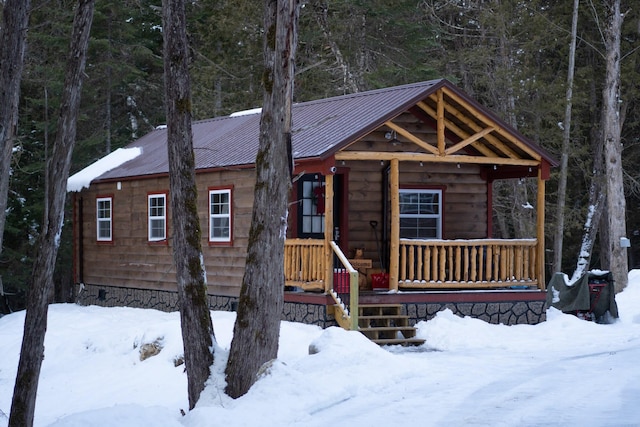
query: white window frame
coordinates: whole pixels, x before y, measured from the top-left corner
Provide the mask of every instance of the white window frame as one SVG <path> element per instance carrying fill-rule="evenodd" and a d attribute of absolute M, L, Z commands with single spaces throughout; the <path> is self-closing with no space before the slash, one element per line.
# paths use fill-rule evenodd
<path fill-rule="evenodd" d="M 102 242 L 109 242 L 113 241 L 113 197 L 96 197 L 96 237 L 97 241 Z M 108 223 L 109 236 L 101 236 L 101 231 L 105 231 L 101 227 L 101 225 L 107 223 Z M 100 204 L 105 202 L 109 203 L 108 209 L 101 208 Z M 100 215 L 105 212 L 108 212 L 108 217 Z"/>
<path fill-rule="evenodd" d="M 428 237 L 410 237 L 408 238 L 421 239 L 441 239 L 442 235 L 443 215 L 442 216 L 443 202 L 443 189 L 421 189 L 405 188 L 399 190 L 400 194 L 400 200 L 402 200 L 402 194 L 429 194 L 438 195 L 438 212 L 429 214 L 425 213 L 402 213 L 402 206 L 400 209 L 400 219 L 407 218 L 429 218 L 436 219 L 436 236 Z M 400 231 L 400 235 L 403 235 L 401 225 Z"/>
<path fill-rule="evenodd" d="M 167 240 L 167 198 L 165 193 L 153 193 L 148 195 L 148 242 L 159 242 Z M 162 236 L 156 236 L 152 235 L 152 230 L 159 230 L 162 229 Z M 152 200 L 162 200 L 162 206 L 158 205 L 152 206 Z M 154 227 L 153 224 L 158 221 L 161 221 L 163 227 Z M 156 211 L 161 208 L 161 213 Z"/>
<path fill-rule="evenodd" d="M 232 188 L 219 188 L 217 189 L 209 189 L 208 202 L 209 226 L 209 243 L 230 243 L 232 240 Z M 213 212 L 213 206 L 212 197 L 215 195 L 221 195 L 226 193 L 227 197 L 227 207 L 226 212 Z M 219 230 L 221 227 L 214 225 L 214 221 L 227 218 L 227 236 L 214 236 L 214 231 Z"/>

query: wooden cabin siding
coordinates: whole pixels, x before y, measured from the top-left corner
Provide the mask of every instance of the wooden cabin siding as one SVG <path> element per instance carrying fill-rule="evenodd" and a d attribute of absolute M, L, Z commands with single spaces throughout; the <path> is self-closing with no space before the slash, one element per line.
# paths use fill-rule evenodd
<path fill-rule="evenodd" d="M 371 221 L 377 221 L 378 240 L 380 239 L 383 227 L 383 212 L 384 206 L 382 189 L 386 166 L 374 161 L 359 161 L 355 162 L 347 162 L 345 166 L 349 168 L 348 207 L 347 211 L 348 223 L 349 248 L 341 248 L 348 257 L 353 257 L 355 248 L 364 248 L 364 258 L 373 260 L 373 268 L 380 268 L 379 259 L 374 232 L 371 226 Z"/>
<path fill-rule="evenodd" d="M 487 184 L 481 177 L 479 165 L 462 164 L 459 168 L 448 164 L 437 163 L 420 165 L 415 163 L 404 162 L 400 163 L 400 188 L 407 187 L 443 188 L 444 208 L 443 239 L 474 239 L 487 238 Z"/>
<path fill-rule="evenodd" d="M 95 183 L 89 188 L 76 195 L 76 203 L 82 203 L 82 216 L 80 225 L 83 229 L 82 254 L 84 259 L 82 267 L 82 277 L 76 278 L 88 284 L 162 290 L 175 290 L 175 272 L 171 244 L 172 228 L 168 177 L 156 177 L 121 182 L 119 191 L 116 182 Z M 196 179 L 199 190 L 198 205 L 202 234 L 202 245 L 209 293 L 221 295 L 237 295 L 244 272 L 245 256 L 252 211 L 255 174 L 253 169 L 198 173 Z M 210 245 L 208 239 L 209 230 L 208 203 L 209 188 L 226 188 L 232 186 L 232 245 Z M 167 232 L 168 242 L 148 242 L 147 215 L 147 198 L 149 193 L 167 193 Z M 112 242 L 96 242 L 96 198 L 101 196 L 112 196 Z M 77 265 L 75 273 L 80 274 Z"/>
<path fill-rule="evenodd" d="M 435 163 L 421 166 L 416 163 L 400 162 L 400 186 L 409 187 L 440 188 L 444 190 L 444 239 L 478 239 L 487 237 L 487 183 L 482 179 L 480 166 L 466 164 L 452 168 L 451 165 Z M 383 211 L 385 207 L 382 191 L 387 165 L 374 161 L 354 161 L 345 163 L 344 167 L 349 168 L 349 195 L 348 222 L 349 248 L 342 248 L 351 256 L 355 248 L 365 248 L 364 257 L 374 260 L 374 268 L 380 268 L 375 236 L 369 221 L 376 221 L 378 225 L 378 239 L 382 239 Z"/>

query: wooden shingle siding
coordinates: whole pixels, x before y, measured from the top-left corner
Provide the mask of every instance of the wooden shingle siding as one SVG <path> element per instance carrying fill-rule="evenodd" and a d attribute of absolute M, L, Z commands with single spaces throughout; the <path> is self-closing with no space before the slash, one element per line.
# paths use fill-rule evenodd
<path fill-rule="evenodd" d="M 168 242 L 148 242 L 147 196 L 151 192 L 168 192 L 169 184 L 167 176 L 133 181 L 123 180 L 119 191 L 116 182 L 96 183 L 82 193 L 83 213 L 83 281 L 88 284 L 130 287 L 145 289 L 175 290 L 175 277 L 171 239 L 173 234 L 169 194 L 167 200 Z M 198 173 L 196 177 L 199 190 L 198 203 L 201 222 L 202 242 L 209 292 L 221 295 L 236 295 L 244 273 L 244 267 L 253 200 L 254 170 Z M 232 185 L 233 233 L 233 246 L 209 246 L 208 187 L 224 187 Z M 96 242 L 96 196 L 105 194 L 112 195 L 113 241 L 109 243 Z"/>
<path fill-rule="evenodd" d="M 400 163 L 400 185 L 414 187 L 443 188 L 445 201 L 444 210 L 444 239 L 474 239 L 487 237 L 487 183 L 482 179 L 479 166 L 466 164 L 458 168 L 443 164 L 430 164 L 421 166 L 417 163 L 404 162 Z M 348 211 L 349 233 L 349 250 L 356 248 L 365 248 L 364 257 L 374 260 L 374 265 L 378 266 L 378 255 L 374 232 L 370 224 L 371 220 L 378 223 L 378 239 L 382 238 L 384 200 L 381 192 L 386 166 L 374 161 L 361 161 L 357 162 L 346 162 L 345 167 L 349 168 L 349 206 Z"/>

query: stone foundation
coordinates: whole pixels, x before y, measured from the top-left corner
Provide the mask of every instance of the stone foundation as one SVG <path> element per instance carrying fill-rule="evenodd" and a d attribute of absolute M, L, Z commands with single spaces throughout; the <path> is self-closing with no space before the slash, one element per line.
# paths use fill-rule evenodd
<path fill-rule="evenodd" d="M 420 292 L 365 294 L 360 296 L 360 304 L 402 304 L 404 314 L 409 315 L 409 324 L 414 325 L 420 321 L 432 319 L 440 310 L 449 309 L 456 315 L 473 317 L 494 324 L 514 325 L 519 324 L 536 324 L 546 320 L 545 303 L 545 293 L 538 291 L 494 291 L 478 292 L 453 291 L 449 292 Z M 95 305 L 107 307 L 122 306 L 138 308 L 149 308 L 164 311 L 177 311 L 177 293 L 172 291 L 148 290 L 92 285 L 76 285 L 77 303 L 83 305 Z M 332 299 L 325 294 L 294 293 L 285 293 L 285 301 L 282 316 L 283 320 L 316 325 L 324 328 L 338 325 L 333 317 L 327 313 L 327 306 L 332 304 Z M 231 296 L 208 295 L 209 309 L 219 311 L 236 311 L 239 298 Z"/>

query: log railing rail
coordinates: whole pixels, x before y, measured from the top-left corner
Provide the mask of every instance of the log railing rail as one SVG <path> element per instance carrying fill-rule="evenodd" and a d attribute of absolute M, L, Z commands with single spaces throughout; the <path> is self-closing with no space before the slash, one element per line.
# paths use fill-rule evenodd
<path fill-rule="evenodd" d="M 537 239 L 485 239 L 463 240 L 426 240 L 400 239 L 400 252 L 398 282 L 401 288 L 490 288 L 514 286 L 541 286 L 538 276 Z"/>

